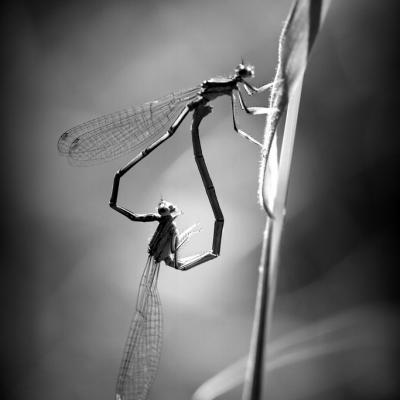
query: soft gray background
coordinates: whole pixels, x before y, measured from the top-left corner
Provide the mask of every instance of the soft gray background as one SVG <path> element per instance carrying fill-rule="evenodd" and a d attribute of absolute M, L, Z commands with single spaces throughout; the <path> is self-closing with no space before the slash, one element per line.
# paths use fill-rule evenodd
<path fill-rule="evenodd" d="M 91 118 L 133 104 L 141 104 L 174 90 L 193 86 L 214 75 L 231 73 L 242 57 L 256 66 L 256 85 L 272 79 L 277 55 L 277 38 L 291 1 L 178 1 L 119 1 L 13 2 L 2 6 L 2 159 L 3 163 L 2 330 L 2 397 L 9 399 L 111 399 L 123 346 L 135 303 L 138 281 L 146 259 L 146 243 L 156 226 L 130 223 L 107 207 L 114 173 L 127 159 L 89 168 L 72 168 L 56 151 L 57 138 L 66 129 Z M 398 253 L 396 240 L 398 133 L 396 129 L 399 111 L 397 50 L 398 14 L 397 1 L 336 0 L 333 4 L 315 47 L 305 79 L 293 165 L 273 337 L 278 338 L 297 327 L 335 316 L 356 323 L 351 333 L 372 333 L 360 351 L 357 334 L 350 340 L 346 329 L 338 328 L 338 338 L 355 346 L 351 349 L 281 369 L 270 375 L 270 399 L 391 399 L 400 390 L 396 379 L 397 285 L 395 274 Z M 248 349 L 264 215 L 256 203 L 258 149 L 233 133 L 228 98 L 216 101 L 214 113 L 201 125 L 204 151 L 226 220 L 220 258 L 184 274 L 162 267 L 159 284 L 165 315 L 164 345 L 159 373 L 151 393 L 150 399 L 187 399 L 204 380 L 246 353 Z M 198 221 L 204 228 L 186 249 L 187 254 L 211 247 L 213 217 L 193 160 L 187 120 L 177 134 L 122 180 L 121 203 L 138 212 L 152 212 L 161 194 L 185 211 L 177 222 L 182 229 Z M 243 127 L 261 139 L 263 118 L 242 118 Z M 262 95 L 254 102 L 266 104 Z M 239 398 L 237 392 L 225 398 Z"/>

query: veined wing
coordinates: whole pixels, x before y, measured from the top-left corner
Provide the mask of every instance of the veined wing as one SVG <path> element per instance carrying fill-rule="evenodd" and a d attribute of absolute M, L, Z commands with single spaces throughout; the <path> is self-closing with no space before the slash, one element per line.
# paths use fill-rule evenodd
<path fill-rule="evenodd" d="M 176 250 L 180 249 L 182 246 L 186 244 L 192 235 L 200 232 L 201 230 L 200 225 L 196 223 L 197 224 L 194 224 L 188 228 L 183 232 L 178 235 L 178 241 L 177 245 Z"/>
<path fill-rule="evenodd" d="M 162 310 L 157 285 L 160 264 L 155 262 L 153 257 L 149 257 L 141 280 L 136 308 L 136 313 L 132 321 L 121 364 L 118 377 L 116 391 L 116 400 L 143 400 L 147 399 L 150 388 L 155 378 L 158 368 L 161 350 L 162 338 Z"/>
<path fill-rule="evenodd" d="M 200 87 L 196 87 L 188 90 L 172 93 L 157 100 L 139 106 L 133 107 L 96 118 L 81 124 L 63 133 L 58 142 L 58 149 L 61 154 L 67 156 L 71 163 L 77 165 L 89 165 L 110 160 L 121 156 L 134 150 L 141 151 L 150 143 L 162 136 L 182 110 L 184 105 L 194 99 L 199 91 Z"/>

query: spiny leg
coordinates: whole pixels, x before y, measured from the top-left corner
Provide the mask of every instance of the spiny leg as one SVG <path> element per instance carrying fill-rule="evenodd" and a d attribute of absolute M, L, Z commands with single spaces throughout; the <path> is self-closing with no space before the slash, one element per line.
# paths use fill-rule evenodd
<path fill-rule="evenodd" d="M 272 114 L 278 110 L 276 108 L 260 107 L 247 107 L 245 103 L 241 93 L 239 89 L 237 89 L 239 100 L 240 106 L 247 114 L 254 115 L 261 115 Z M 237 98 L 233 99 L 236 100 L 236 99 Z"/>
<path fill-rule="evenodd" d="M 235 113 L 235 104 L 236 98 L 234 92 L 232 92 L 231 96 L 232 114 L 233 122 L 233 126 L 234 130 L 244 138 L 257 145 L 263 149 L 263 145 L 258 141 L 248 134 L 239 128 L 236 122 Z"/>
<path fill-rule="evenodd" d="M 246 112 L 251 115 L 256 115 L 272 113 L 276 112 L 277 110 L 273 108 L 255 107 L 247 107 L 244 102 L 241 94 L 240 90 L 237 90 L 239 98 L 240 105 L 242 109 Z M 234 115 L 236 97 L 233 91 L 232 93 L 232 109 L 234 129 L 239 133 L 244 134 L 253 139 L 250 135 L 249 135 L 237 128 L 235 120 L 235 113 Z M 267 148 L 263 145 L 261 145 L 262 151 L 264 157 L 268 158 L 271 143 L 269 143 L 269 147 Z M 273 219 L 274 218 L 273 214 L 267 206 L 266 211 L 269 217 Z"/>
<path fill-rule="evenodd" d="M 243 80 L 242 82 L 244 87 L 246 91 L 250 96 L 256 93 L 261 93 L 269 89 L 273 86 L 275 82 L 271 82 L 260 87 L 258 87 L 254 86 L 247 82 Z"/>
<path fill-rule="evenodd" d="M 192 139 L 194 156 L 200 174 L 215 218 L 212 250 L 198 256 L 190 257 L 188 261 L 181 263 L 179 262 L 177 253 L 175 253 L 175 266 L 180 270 L 185 271 L 215 258 L 220 254 L 221 241 L 224 222 L 224 218 L 218 201 L 215 189 L 207 168 L 202 151 L 198 128 L 202 119 L 212 111 L 212 108 L 208 105 L 199 104 L 194 111 L 192 127 Z"/>

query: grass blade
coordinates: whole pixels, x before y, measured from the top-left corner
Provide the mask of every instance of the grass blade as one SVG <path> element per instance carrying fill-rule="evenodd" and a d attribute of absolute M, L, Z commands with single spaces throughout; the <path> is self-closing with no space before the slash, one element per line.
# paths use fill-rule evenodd
<path fill-rule="evenodd" d="M 260 165 L 259 194 L 260 201 L 268 215 L 269 209 L 273 210 L 274 220 L 267 217 L 263 240 L 262 251 L 259 270 L 259 275 L 252 335 L 243 393 L 243 400 L 258 400 L 262 397 L 264 354 L 269 331 L 271 326 L 273 307 L 276 289 L 280 242 L 283 228 L 290 171 L 301 91 L 303 78 L 310 52 L 329 5 L 329 0 L 295 0 L 283 28 L 279 42 L 278 65 L 270 98 L 269 106 L 277 109 L 276 113 L 267 116 L 264 134 L 264 148 Z M 279 161 L 279 166 L 276 157 L 268 157 L 277 151 L 276 130 L 281 117 L 288 105 L 288 109 Z M 276 175 L 276 187 L 273 187 Z"/>

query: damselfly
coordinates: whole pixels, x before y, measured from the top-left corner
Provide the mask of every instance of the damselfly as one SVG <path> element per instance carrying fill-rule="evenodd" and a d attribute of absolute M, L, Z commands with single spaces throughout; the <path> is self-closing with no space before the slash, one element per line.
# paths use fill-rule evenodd
<path fill-rule="evenodd" d="M 135 314 L 132 321 L 117 380 L 116 395 L 116 400 L 143 400 L 147 398 L 148 393 L 157 371 L 160 357 L 162 337 L 162 312 L 159 294 L 157 287 L 160 265 L 163 260 L 166 265 L 180 269 L 186 268 L 186 262 L 178 259 L 177 251 L 193 232 L 193 226 L 180 235 L 174 221 L 179 214 L 176 208 L 172 203 L 163 200 L 159 203 L 157 213 L 138 215 L 114 205 L 114 208 L 134 221 L 151 222 L 155 221 L 159 224 L 148 246 L 148 259 L 140 283 Z"/>
<path fill-rule="evenodd" d="M 251 115 L 264 114 L 275 111 L 264 107 L 247 107 L 242 97 L 241 86 L 249 95 L 262 92 L 270 88 L 272 83 L 257 87 L 251 85 L 246 79 L 254 77 L 254 66 L 246 65 L 242 62 L 236 68 L 233 75 L 228 77 L 218 77 L 207 80 L 197 87 L 187 90 L 173 93 L 161 98 L 138 107 L 133 107 L 93 119 L 77 126 L 63 133 L 58 142 L 58 149 L 61 154 L 66 156 L 72 164 L 87 165 L 113 159 L 133 151 L 141 151 L 121 171 L 125 173 L 165 141 L 173 135 L 189 112 L 221 96 L 226 95 L 230 96 L 232 107 L 233 127 L 235 131 L 245 138 L 262 147 L 262 144 L 239 128 L 235 116 L 235 109 L 238 101 L 242 110 Z"/>
<path fill-rule="evenodd" d="M 204 253 L 184 258 L 178 256 L 179 249 L 195 231 L 195 224 L 180 235 L 174 221 L 180 213 L 176 206 L 162 199 L 158 206 L 157 213 L 145 214 L 137 214 L 117 205 L 119 186 L 121 175 L 117 173 L 115 177 L 110 203 L 112 208 L 133 221 L 144 222 L 158 222 L 159 224 L 148 246 L 148 258 L 140 284 L 135 316 L 132 321 L 117 380 L 116 395 L 116 400 L 146 400 L 157 371 L 160 357 L 162 336 L 162 313 L 160 300 L 157 288 L 157 283 L 161 262 L 178 270 L 185 271 L 217 257 L 220 251 L 222 232 L 224 221 L 213 184 L 208 172 L 202 152 L 199 137 L 198 127 L 202 118 L 211 112 L 211 107 L 200 105 L 194 112 L 192 128 L 192 137 L 195 159 L 215 218 L 212 250 Z"/>

